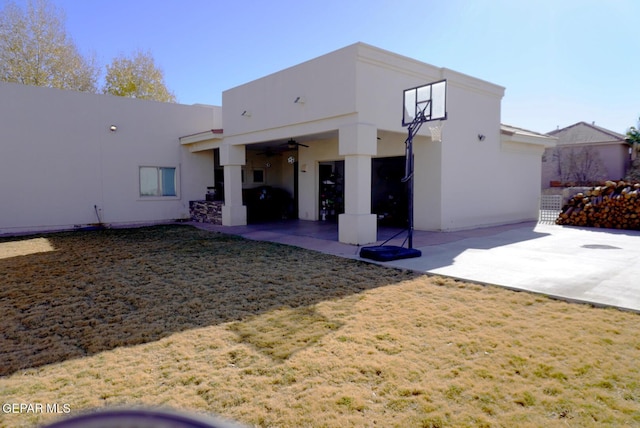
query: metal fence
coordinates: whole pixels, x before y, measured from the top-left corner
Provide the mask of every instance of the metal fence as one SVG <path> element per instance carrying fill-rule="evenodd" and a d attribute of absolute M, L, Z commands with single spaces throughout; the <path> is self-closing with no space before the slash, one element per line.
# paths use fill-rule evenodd
<path fill-rule="evenodd" d="M 560 213 L 562 208 L 562 196 L 558 195 L 541 195 L 540 202 L 539 223 L 554 224 Z"/>

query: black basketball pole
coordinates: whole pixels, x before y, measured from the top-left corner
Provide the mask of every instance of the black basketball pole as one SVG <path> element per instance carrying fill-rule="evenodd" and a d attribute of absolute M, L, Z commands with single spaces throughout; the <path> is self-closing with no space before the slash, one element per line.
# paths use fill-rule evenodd
<path fill-rule="evenodd" d="M 413 248 L 414 215 L 414 170 L 413 147 L 413 138 L 417 133 L 424 122 L 424 110 L 418 114 L 408 128 L 408 136 L 405 142 L 406 147 L 405 150 L 405 176 L 401 181 L 407 183 L 408 201 L 408 234 L 407 241 L 409 250 Z"/>
<path fill-rule="evenodd" d="M 408 233 L 407 237 L 408 241 L 408 248 L 413 248 L 413 240 L 414 218 L 413 208 L 414 204 L 413 197 L 414 199 L 413 178 L 414 169 L 411 131 L 409 127 L 409 136 L 406 141 L 406 146 L 405 175 L 407 179 L 408 205 Z"/>

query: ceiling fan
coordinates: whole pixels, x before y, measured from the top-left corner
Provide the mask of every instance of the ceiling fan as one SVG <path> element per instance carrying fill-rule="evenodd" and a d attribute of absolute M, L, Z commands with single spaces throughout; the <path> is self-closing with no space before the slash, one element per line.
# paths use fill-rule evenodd
<path fill-rule="evenodd" d="M 309 146 L 295 141 L 295 140 L 291 138 L 290 140 L 285 143 L 281 145 L 283 146 L 287 146 L 287 147 L 292 150 L 298 148 L 299 146 L 306 147 L 308 148 Z"/>
<path fill-rule="evenodd" d="M 298 142 L 293 139 L 289 139 L 286 143 L 283 143 L 275 147 L 268 147 L 262 152 L 257 153 L 257 155 L 262 155 L 268 157 L 276 156 L 280 156 L 284 151 L 297 149 L 299 146 L 305 147 L 309 147 L 308 145 L 304 144 Z"/>

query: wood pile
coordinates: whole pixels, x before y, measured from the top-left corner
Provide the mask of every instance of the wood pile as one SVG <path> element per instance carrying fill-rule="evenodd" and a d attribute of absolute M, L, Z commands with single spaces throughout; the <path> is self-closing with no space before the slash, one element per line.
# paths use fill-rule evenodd
<path fill-rule="evenodd" d="M 574 195 L 563 208 L 556 222 L 560 225 L 582 226 L 634 230 L 640 230 L 640 184 L 622 181 L 617 182 L 607 181 L 604 185 L 591 188 L 585 192 Z"/>

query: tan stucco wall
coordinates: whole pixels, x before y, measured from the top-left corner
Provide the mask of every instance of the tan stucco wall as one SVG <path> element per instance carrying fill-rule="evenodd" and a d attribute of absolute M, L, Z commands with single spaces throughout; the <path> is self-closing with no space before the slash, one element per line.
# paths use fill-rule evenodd
<path fill-rule="evenodd" d="M 415 140 L 414 150 L 416 162 L 415 183 L 415 228 L 426 230 L 453 230 L 502 223 L 536 219 L 539 192 L 541 145 L 514 143 L 505 150 L 500 131 L 500 107 L 505 88 L 444 68 L 440 68 L 363 44 L 356 44 L 224 92 L 223 96 L 225 135 L 224 144 L 249 144 L 301 136 L 317 135 L 317 140 L 305 141 L 310 147 L 300 150 L 300 185 L 299 214 L 302 219 L 316 220 L 318 216 L 318 161 L 344 159 L 338 148 L 349 142 L 341 141 L 335 131 L 350 126 L 374 126 L 380 138 L 373 153 L 361 152 L 369 157 L 403 156 L 407 129 L 401 126 L 402 94 L 404 89 L 443 79 L 448 81 L 447 107 L 449 120 L 445 121 L 442 144 L 431 141 L 428 126 L 424 126 Z M 492 185 L 496 192 L 486 193 L 473 189 Z M 293 103 L 297 97 L 302 97 L 304 104 Z M 242 111 L 248 111 L 251 116 L 241 116 Z M 479 142 L 479 133 L 486 137 Z"/>
<path fill-rule="evenodd" d="M 220 125 L 215 123 L 216 108 L 162 103 L 4 83 L 0 83 L 0 170 L 3 178 L 0 182 L 0 234 L 31 230 L 63 229 L 97 222 L 94 204 L 99 208 L 103 222 L 111 224 L 169 220 L 188 216 L 188 200 L 203 199 L 207 187 L 213 184 L 213 159 L 211 150 L 193 155 L 179 145 L 178 138 L 200 129 L 210 129 Z M 140 198 L 139 193 L 139 166 L 177 167 L 179 175 L 179 195 L 175 198 Z M 111 125 L 117 125 L 116 133 L 109 130 Z"/>
<path fill-rule="evenodd" d="M 557 154 L 559 150 L 571 150 L 572 146 L 577 153 L 584 148 L 591 148 L 597 152 L 604 168 L 606 173 L 604 178 L 610 180 L 619 180 L 624 178 L 630 165 L 630 159 L 629 146 L 621 142 L 600 143 L 578 144 L 573 146 L 567 145 L 561 145 L 554 148 L 550 148 L 545 151 L 545 160 L 542 164 L 542 176 L 541 180 L 542 189 L 546 189 L 550 187 L 550 181 L 558 181 L 562 179 L 558 173 L 558 156 Z"/>
<path fill-rule="evenodd" d="M 0 118 L 2 151 L 0 170 L 10 179 L 0 182 L 0 195 L 8 208 L 0 211 L 0 233 L 27 228 L 62 228 L 97 222 L 93 205 L 98 205 L 104 223 L 129 223 L 166 220 L 188 216 L 188 200 L 203 199 L 207 186 L 213 185 L 213 148 L 220 148 L 220 162 L 225 172 L 225 204 L 222 224 L 246 224 L 246 212 L 242 199 L 242 189 L 264 184 L 293 190 L 293 171 L 286 162 L 287 153 L 268 159 L 247 148 L 254 144 L 282 144 L 290 138 L 302 139 L 307 146 L 296 150 L 299 170 L 299 217 L 306 220 L 318 220 L 318 162 L 345 160 L 345 195 L 351 195 L 340 223 L 358 229 L 356 236 L 345 238 L 345 242 L 362 244 L 375 237 L 375 221 L 366 206 L 371 197 L 371 158 L 403 155 L 407 129 L 401 126 L 402 90 L 446 78 L 448 83 L 447 105 L 448 119 L 444 123 L 442 142 L 432 141 L 426 124 L 415 138 L 415 228 L 425 230 L 453 230 L 535 219 L 537 215 L 543 138 L 505 140 L 501 134 L 500 109 L 503 87 L 444 68 L 440 68 L 359 43 L 223 92 L 223 108 L 217 107 L 175 105 L 0 83 Z M 138 196 L 138 166 L 177 166 L 180 176 L 180 192 L 177 198 L 145 199 Z M 266 183 L 240 182 L 241 171 L 265 167 Z M 223 127 L 224 133 L 200 133 Z M 108 131 L 111 124 L 118 126 L 117 132 Z M 360 231 L 360 220 L 368 225 Z"/>

